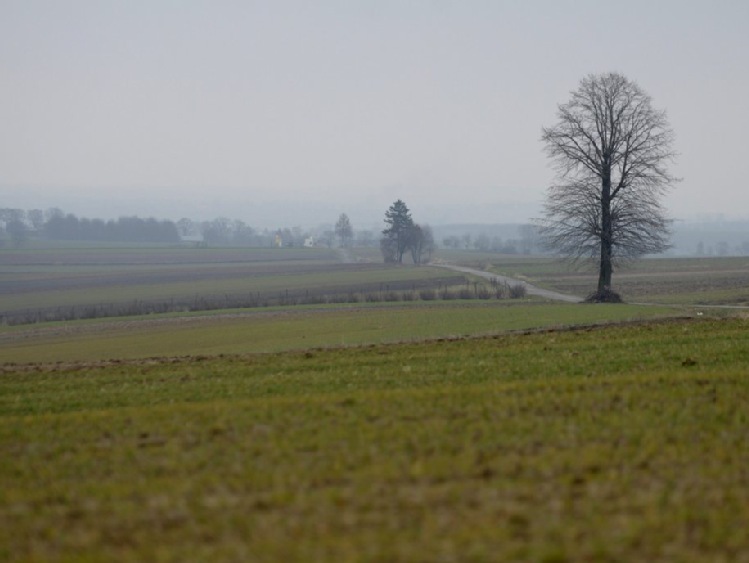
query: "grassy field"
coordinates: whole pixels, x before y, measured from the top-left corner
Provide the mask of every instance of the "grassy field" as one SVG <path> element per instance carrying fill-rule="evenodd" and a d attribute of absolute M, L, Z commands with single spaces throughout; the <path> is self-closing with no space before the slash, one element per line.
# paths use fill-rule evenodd
<path fill-rule="evenodd" d="M 746 439 L 749 429 L 749 324 L 741 318 L 677 320 L 609 327 L 280 353 L 54 365 L 4 366 L 0 383 L 0 559 L 11 561 L 151 560 L 346 561 L 743 561 L 749 559 L 749 450 Z"/>
<path fill-rule="evenodd" d="M 379 304 L 375 306 L 297 307 L 238 311 L 196 316 L 151 316 L 121 321 L 103 320 L 69 323 L 51 323 L 31 328 L 24 326 L 0 328 L 0 354 L 4 361 L 19 363 L 144 358 L 149 357 L 230 354 L 383 343 L 497 333 L 514 330 L 636 320 L 688 314 L 683 310 L 659 307 L 601 305 L 586 307 L 564 304 L 492 301 L 488 302 L 452 301 L 402 304 Z"/>
<path fill-rule="evenodd" d="M 671 303 L 677 306 L 553 304 L 527 300 L 468 300 L 245 308 L 199 313 L 161 314 L 0 327 L 0 561 L 586 561 L 749 561 L 749 413 L 749 315 L 693 309 L 698 302 L 743 304 L 749 261 L 738 259 L 645 260 L 614 276 L 627 300 Z M 447 283 L 441 269 L 383 266 L 327 250 L 285 249 L 60 248 L 4 250 L 0 258 L 0 307 L 49 307 L 121 299 L 164 299 L 201 294 L 301 291 L 334 292 Z M 584 296 L 595 278 L 566 270 L 556 260 L 462 253 L 442 258 Z"/>

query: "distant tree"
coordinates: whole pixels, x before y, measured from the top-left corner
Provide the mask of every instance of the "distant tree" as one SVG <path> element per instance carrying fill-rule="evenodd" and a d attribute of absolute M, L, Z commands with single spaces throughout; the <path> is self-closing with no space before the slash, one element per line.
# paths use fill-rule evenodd
<path fill-rule="evenodd" d="M 521 254 L 533 254 L 537 247 L 538 246 L 539 236 L 538 230 L 534 224 L 523 224 L 518 227 L 520 237 L 519 244 Z"/>
<path fill-rule="evenodd" d="M 437 246 L 431 226 L 426 224 L 422 226 L 423 243 L 422 241 L 422 263 L 426 263 L 431 262 L 434 253 L 437 248 Z"/>
<path fill-rule="evenodd" d="M 94 219 L 82 218 L 79 219 L 78 238 L 82 240 L 100 240 L 117 240 L 112 234 L 113 229 L 107 227 L 107 224 L 101 219 Z"/>
<path fill-rule="evenodd" d="M 335 227 L 335 234 L 338 238 L 341 246 L 346 247 L 350 246 L 353 239 L 353 229 L 348 216 L 343 212 L 339 217 Z"/>
<path fill-rule="evenodd" d="M 27 218 L 34 230 L 39 231 L 43 228 L 44 222 L 44 214 L 43 210 L 39 209 L 32 209 L 28 210 L 26 214 Z"/>
<path fill-rule="evenodd" d="M 408 241 L 408 250 L 410 251 L 413 262 L 417 265 L 421 265 L 422 251 L 424 239 L 422 228 L 419 225 L 414 223 L 409 230 L 407 235 Z"/>
<path fill-rule="evenodd" d="M 300 246 L 298 247 L 304 246 L 305 241 L 310 235 L 310 233 L 305 231 L 299 226 L 294 226 L 291 231 L 293 236 L 294 246 Z"/>
<path fill-rule="evenodd" d="M 402 263 L 404 253 L 409 249 L 410 239 L 410 232 L 414 224 L 409 210 L 407 206 L 403 201 L 399 199 L 391 205 L 386 212 L 384 220 L 387 226 L 382 232 L 383 236 L 381 243 L 381 250 L 386 261 Z"/>
<path fill-rule="evenodd" d="M 14 220 L 18 220 L 23 221 L 26 217 L 26 213 L 23 209 L 9 208 L 0 208 L 0 220 L 7 222 Z"/>
<path fill-rule="evenodd" d="M 397 254 L 398 254 L 397 247 L 397 243 L 394 239 L 386 237 L 382 237 L 380 241 L 380 248 L 383 259 L 385 263 L 398 263 Z"/>
<path fill-rule="evenodd" d="M 0 222 L 5 226 L 6 232 L 10 223 L 19 222 L 24 222 L 26 217 L 26 213 L 23 209 L 4 208 L 0 208 Z"/>
<path fill-rule="evenodd" d="M 333 230 L 325 230 L 322 234 L 319 239 L 320 242 L 329 248 L 332 248 L 336 235 Z"/>
<path fill-rule="evenodd" d="M 194 222 L 189 218 L 181 218 L 176 222 L 176 226 L 179 234 L 182 237 L 192 236 L 197 235 L 197 228 Z"/>
<path fill-rule="evenodd" d="M 64 215 L 55 213 L 49 217 L 45 224 L 44 229 L 45 236 L 52 240 L 80 240 L 79 225 L 79 220 L 75 215 L 71 214 Z"/>
<path fill-rule="evenodd" d="M 62 217 L 65 215 L 61 209 L 56 207 L 46 209 L 44 213 L 45 221 L 49 221 L 51 219 Z"/>
<path fill-rule="evenodd" d="M 473 243 L 475 248 L 480 251 L 486 251 L 490 250 L 491 246 L 491 241 L 488 235 L 484 233 L 480 233 L 476 238 Z"/>
<path fill-rule="evenodd" d="M 148 219 L 143 219 L 136 217 L 122 217 L 116 220 L 105 221 L 101 219 L 78 218 L 72 214 L 53 213 L 49 215 L 43 229 L 45 237 L 52 240 L 79 240 L 133 242 L 137 243 L 146 242 L 156 242 L 171 243 L 180 241 L 176 225 L 170 221 L 160 221 L 152 218 Z"/>
<path fill-rule="evenodd" d="M 201 231 L 204 241 L 209 244 L 220 245 L 227 245 L 231 240 L 231 220 L 225 217 L 220 217 L 210 221 L 203 222 L 201 226 Z"/>
<path fill-rule="evenodd" d="M 575 260 L 590 259 L 598 261 L 598 289 L 589 299 L 593 301 L 619 300 L 611 288 L 612 274 L 617 263 L 646 254 L 661 252 L 668 248 L 669 222 L 659 200 L 676 180 L 667 171 L 667 163 L 673 159 L 673 135 L 664 112 L 652 108 L 650 97 L 635 83 L 616 73 L 586 76 L 568 102 L 558 107 L 558 123 L 552 127 L 543 129 L 543 140 L 548 155 L 557 167 L 559 181 L 548 189 L 541 231 L 547 246 Z"/>
<path fill-rule="evenodd" d="M 376 245 L 376 241 L 375 234 L 370 230 L 362 230 L 356 232 L 356 245 L 363 247 L 368 247 Z"/>
<path fill-rule="evenodd" d="M 414 263 L 418 265 L 429 262 L 435 249 L 434 239 L 432 229 L 427 225 L 421 226 L 415 223 L 411 228 L 408 235 L 409 241 L 409 248 Z"/>
<path fill-rule="evenodd" d="M 255 235 L 254 229 L 241 220 L 232 220 L 230 227 L 232 240 L 235 244 L 242 245 L 250 244 L 253 240 Z"/>
<path fill-rule="evenodd" d="M 28 239 L 28 229 L 26 225 L 22 220 L 17 219 L 13 219 L 6 223 L 6 232 L 7 232 L 11 242 L 16 247 L 20 247 Z"/>
<path fill-rule="evenodd" d="M 508 239 L 503 246 L 501 252 L 505 254 L 518 254 L 518 248 L 519 242 L 515 239 Z"/>

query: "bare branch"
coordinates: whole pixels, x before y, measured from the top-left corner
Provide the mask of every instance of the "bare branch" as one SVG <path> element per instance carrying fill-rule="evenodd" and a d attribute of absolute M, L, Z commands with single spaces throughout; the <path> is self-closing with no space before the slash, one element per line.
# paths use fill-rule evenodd
<path fill-rule="evenodd" d="M 549 188 L 543 218 L 539 221 L 542 236 L 548 246 L 576 261 L 599 258 L 599 288 L 609 286 L 614 265 L 647 254 L 661 252 L 667 249 L 670 223 L 659 200 L 678 181 L 668 171 L 668 165 L 676 157 L 673 148 L 674 136 L 664 111 L 653 109 L 649 96 L 634 83 L 619 73 L 586 76 L 568 102 L 558 107 L 558 123 L 552 127 L 543 129 L 542 139 L 547 154 L 558 171 L 559 183 Z"/>

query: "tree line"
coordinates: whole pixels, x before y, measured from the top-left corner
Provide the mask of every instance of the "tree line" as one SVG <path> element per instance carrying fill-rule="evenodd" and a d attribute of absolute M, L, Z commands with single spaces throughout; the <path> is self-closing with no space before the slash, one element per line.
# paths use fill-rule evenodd
<path fill-rule="evenodd" d="M 157 220 L 153 218 L 144 219 L 137 217 L 121 217 L 115 220 L 79 218 L 72 214 L 59 214 L 51 217 L 44 223 L 43 230 L 44 237 L 51 240 L 68 240 L 145 243 L 175 243 L 181 241 L 175 224 L 171 221 L 165 220 Z"/>
<path fill-rule="evenodd" d="M 80 218 L 71 213 L 65 213 L 56 207 L 45 211 L 38 209 L 24 210 L 20 209 L 0 208 L 0 221 L 5 235 L 13 246 L 20 246 L 32 236 L 53 240 L 97 241 L 114 242 L 134 242 L 138 243 L 149 242 L 172 243 L 179 242 L 180 238 L 175 224 L 171 221 L 151 218 L 145 219 L 134 217 L 122 217 L 115 220 L 106 220 L 95 218 Z M 0 244 L 6 242 L 0 237 Z"/>
<path fill-rule="evenodd" d="M 347 214 L 341 214 L 333 230 L 326 230 L 313 237 L 311 232 L 300 227 L 256 230 L 241 220 L 221 217 L 206 221 L 199 221 L 184 217 L 176 221 L 140 218 L 136 216 L 107 220 L 96 218 L 79 217 L 71 213 L 66 213 L 58 208 L 28 210 L 8 208 L 0 208 L 0 246 L 9 244 L 18 248 L 31 238 L 54 240 L 142 243 L 166 243 L 171 244 L 185 242 L 201 246 L 300 246 L 312 244 L 332 247 L 337 244 L 346 247 L 355 243 L 360 246 L 371 246 L 377 244 L 374 234 L 368 231 L 355 232 Z"/>
<path fill-rule="evenodd" d="M 499 236 L 490 236 L 484 231 L 475 236 L 470 233 L 464 233 L 460 236 L 452 235 L 442 238 L 442 244 L 444 248 L 459 250 L 476 250 L 482 252 L 502 254 L 522 254 L 527 255 L 539 253 L 541 243 L 537 226 L 530 224 L 520 224 L 518 228 L 518 238 L 510 238 L 504 239 Z"/>

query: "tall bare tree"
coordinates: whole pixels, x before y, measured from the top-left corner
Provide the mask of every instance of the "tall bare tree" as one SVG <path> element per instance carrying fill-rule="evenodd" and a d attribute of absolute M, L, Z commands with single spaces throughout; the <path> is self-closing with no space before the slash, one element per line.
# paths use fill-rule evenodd
<path fill-rule="evenodd" d="M 414 264 L 418 265 L 430 262 L 435 248 L 433 232 L 429 225 L 422 226 L 414 223 L 411 227 L 408 233 L 408 245 Z"/>
<path fill-rule="evenodd" d="M 353 229 L 349 218 L 346 213 L 341 213 L 335 225 L 335 234 L 339 239 L 341 247 L 346 247 L 350 246 L 353 239 Z"/>
<path fill-rule="evenodd" d="M 542 141 L 557 170 L 557 182 L 548 189 L 541 227 L 541 235 L 548 246 L 577 261 L 588 259 L 597 260 L 599 275 L 597 290 L 589 299 L 596 301 L 616 300 L 617 296 L 611 289 L 612 272 L 622 261 L 667 250 L 670 223 L 660 200 L 676 180 L 666 169 L 674 157 L 673 134 L 664 111 L 652 108 L 650 97 L 634 82 L 617 73 L 585 76 L 566 104 L 558 105 L 558 124 L 543 130 Z"/>

